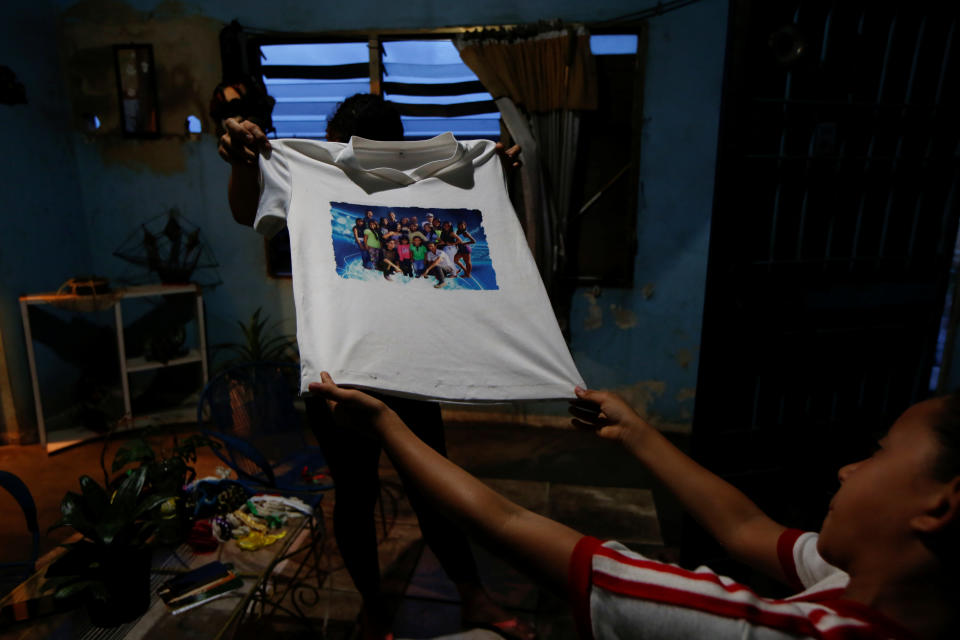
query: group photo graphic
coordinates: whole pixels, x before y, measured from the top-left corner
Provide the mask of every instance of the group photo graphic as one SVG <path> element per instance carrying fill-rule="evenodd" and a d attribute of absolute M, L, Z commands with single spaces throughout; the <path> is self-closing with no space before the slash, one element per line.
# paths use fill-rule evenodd
<path fill-rule="evenodd" d="M 437 289 L 498 290 L 496 275 L 491 260 L 481 212 L 475 209 L 372 206 L 363 204 L 330 202 L 332 236 L 337 273 L 342 279 L 385 280 L 401 285 L 424 287 L 429 285 Z"/>

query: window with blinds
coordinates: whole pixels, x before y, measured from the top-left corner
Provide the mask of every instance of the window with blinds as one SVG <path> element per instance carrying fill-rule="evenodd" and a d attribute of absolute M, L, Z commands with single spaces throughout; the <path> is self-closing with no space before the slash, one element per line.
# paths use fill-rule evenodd
<path fill-rule="evenodd" d="M 425 139 L 451 130 L 459 139 L 483 138 L 499 140 L 501 118 L 492 97 L 462 60 L 451 39 L 361 35 L 357 37 L 316 41 L 258 42 L 259 69 L 269 93 L 277 100 L 273 115 L 276 137 L 325 139 L 327 122 L 341 102 L 355 93 L 379 92 L 399 107 L 407 139 Z M 638 152 L 642 99 L 641 52 L 637 33 L 612 33 L 591 35 L 591 49 L 596 58 L 602 108 L 583 115 L 581 134 L 580 179 L 572 197 L 583 206 L 569 229 L 570 276 L 579 283 L 631 286 L 635 248 Z M 268 242 L 268 273 L 276 278 L 290 276 L 289 237 L 283 231 Z M 606 229 L 619 228 L 627 240 L 611 251 Z"/>
<path fill-rule="evenodd" d="M 492 98 L 475 75 L 461 60 L 458 52 L 451 40 L 397 40 L 382 42 L 383 93 L 385 98 L 397 104 L 404 124 L 406 136 L 413 139 L 431 137 L 451 130 L 460 139 L 475 138 L 499 139 L 499 112 Z"/>
<path fill-rule="evenodd" d="M 450 39 L 393 39 L 375 41 L 372 57 L 370 41 L 350 41 L 264 44 L 260 46 L 260 67 L 268 92 L 277 100 L 273 117 L 277 137 L 324 138 L 327 120 L 343 100 L 356 93 L 366 93 L 379 86 L 384 97 L 396 104 L 400 111 L 407 139 L 424 139 L 450 131 L 459 138 L 499 138 L 499 113 L 489 93 L 485 91 L 474 73 L 463 63 Z"/>
<path fill-rule="evenodd" d="M 335 111 L 337 104 L 353 94 L 371 92 L 369 51 L 367 41 L 335 42 L 261 45 L 260 49 L 262 74 L 268 93 L 276 99 L 273 115 L 277 138 L 325 138 L 327 120 Z"/>

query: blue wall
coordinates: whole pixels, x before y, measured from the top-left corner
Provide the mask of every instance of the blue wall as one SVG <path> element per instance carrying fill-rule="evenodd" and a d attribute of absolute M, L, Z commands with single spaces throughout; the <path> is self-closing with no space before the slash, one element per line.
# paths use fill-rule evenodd
<path fill-rule="evenodd" d="M 46 95 L 30 79 L 30 109 L 0 107 L 18 116 L 14 148 L 36 148 L 36 130 L 44 137 L 44 150 L 28 163 L 3 158 L 17 177 L 16 203 L 36 220 L 29 245 L 14 243 L 8 233 L 0 236 L 0 267 L 16 276 L 4 278 L 1 305 L 5 344 L 19 343 L 19 320 L 6 312 L 17 292 L 53 288 L 82 269 L 116 278 L 128 268 L 111 253 L 143 222 L 175 207 L 202 229 L 220 263 L 221 285 L 206 297 L 210 343 L 235 339 L 235 322 L 261 306 L 292 333 L 294 313 L 289 281 L 267 278 L 261 237 L 233 223 L 224 197 L 229 168 L 217 157 L 213 135 L 185 136 L 183 122 L 189 113 L 203 117 L 210 90 L 219 81 L 218 29 L 234 17 L 247 27 L 291 32 L 521 23 L 543 19 L 600 20 L 633 12 L 655 4 L 612 0 L 583 3 L 575 0 L 501 1 L 470 3 L 413 0 L 403 3 L 363 1 L 320 6 L 305 0 L 277 0 L 269 5 L 208 0 L 189 3 L 103 0 L 53 1 L 55 9 L 21 1 L 28 16 L 10 28 L 12 39 L 4 39 L 0 61 L 36 78 Z M 726 27 L 727 0 L 706 0 L 650 21 L 641 176 L 644 188 L 638 215 L 639 247 L 634 290 L 578 291 L 572 317 L 572 350 L 585 378 L 594 387 L 615 387 L 668 423 L 688 421 L 696 373 Z M 160 76 L 162 140 L 124 141 L 118 134 L 111 43 L 152 42 Z M 105 126 L 94 136 L 73 126 L 79 113 L 97 113 Z M 11 375 L 22 379 L 23 367 L 13 362 Z M 51 262 L 35 266 L 40 255 L 53 256 Z M 60 61 L 50 58 L 55 43 L 59 47 Z M 59 187 L 45 188 L 52 173 Z M 6 215 L 2 225 L 16 224 Z"/>
<path fill-rule="evenodd" d="M 73 126 L 71 110 L 65 93 L 59 57 L 55 9 L 50 2 L 22 2 L 18 8 L 6 7 L 0 26 L 0 64 L 10 67 L 26 89 L 28 104 L 0 106 L 0 130 L 4 143 L 4 151 L 0 156 L 0 174 L 3 186 L 3 209 L 0 213 L 0 326 L 18 421 L 33 424 L 33 403 L 18 298 L 22 294 L 55 289 L 68 277 L 90 272 L 90 246 L 84 225 L 84 213 L 76 161 L 71 142 Z M 56 397 L 56 381 L 60 372 L 56 359 L 49 360 L 41 350 L 38 354 L 45 384 Z"/>
<path fill-rule="evenodd" d="M 617 388 L 637 405 L 663 421 L 687 423 L 692 413 L 697 369 L 715 167 L 727 15 L 727 2 L 703 2 L 649 21 L 649 44 L 644 100 L 644 125 L 641 153 L 641 193 L 638 217 L 638 247 L 633 290 L 582 290 L 575 295 L 572 319 L 572 350 L 583 377 L 592 387 Z"/>

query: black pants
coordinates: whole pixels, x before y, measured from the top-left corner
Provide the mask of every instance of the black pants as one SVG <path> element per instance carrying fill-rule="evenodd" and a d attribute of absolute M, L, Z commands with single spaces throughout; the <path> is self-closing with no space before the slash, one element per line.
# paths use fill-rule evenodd
<path fill-rule="evenodd" d="M 374 512 L 379 493 L 379 460 L 382 447 L 372 436 L 358 432 L 356 428 L 336 425 L 324 400 L 317 397 L 306 397 L 306 406 L 310 423 L 328 463 L 335 483 L 334 532 L 344 563 L 357 589 L 364 598 L 380 596 L 380 578 Z M 401 474 L 401 479 L 412 507 L 417 516 L 424 540 L 436 556 L 450 579 L 455 582 L 479 582 L 476 564 L 465 535 L 443 515 Z M 446 457 L 444 430 L 439 403 L 377 395 L 427 444 Z"/>

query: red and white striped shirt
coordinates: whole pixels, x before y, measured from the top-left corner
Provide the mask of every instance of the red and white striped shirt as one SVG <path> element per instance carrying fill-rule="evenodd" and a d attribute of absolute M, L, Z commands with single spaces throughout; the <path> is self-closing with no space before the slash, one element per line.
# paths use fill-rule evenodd
<path fill-rule="evenodd" d="M 842 594 L 849 579 L 846 573 L 826 562 L 816 550 L 817 534 L 788 529 L 779 539 L 778 552 L 785 572 L 802 592 L 785 599 L 762 598 L 746 587 L 703 566 L 690 572 L 675 565 L 652 561 L 616 542 L 605 542 L 589 537 L 581 538 L 571 558 L 570 575 L 574 613 L 582 637 L 586 639 L 677 640 L 730 638 L 768 640 L 795 640 L 800 637 L 829 640 L 892 639 L 912 638 L 910 634 L 886 617 L 864 605 L 843 599 Z"/>

